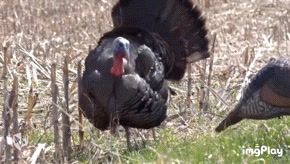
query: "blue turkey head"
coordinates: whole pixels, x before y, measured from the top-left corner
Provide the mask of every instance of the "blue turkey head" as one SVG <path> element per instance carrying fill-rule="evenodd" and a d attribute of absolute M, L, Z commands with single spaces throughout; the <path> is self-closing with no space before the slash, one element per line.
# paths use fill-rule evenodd
<path fill-rule="evenodd" d="M 118 77 L 124 74 L 123 58 L 124 59 L 126 59 L 128 63 L 129 59 L 129 52 L 130 42 L 126 39 L 122 37 L 117 37 L 113 42 L 113 48 L 114 52 L 113 61 L 113 65 L 111 69 L 111 74 Z"/>

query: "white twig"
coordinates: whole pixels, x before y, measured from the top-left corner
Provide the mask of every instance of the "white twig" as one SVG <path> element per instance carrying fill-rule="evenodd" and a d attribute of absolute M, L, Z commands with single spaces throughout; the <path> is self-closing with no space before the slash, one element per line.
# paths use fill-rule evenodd
<path fill-rule="evenodd" d="M 244 89 L 248 84 L 250 82 L 250 78 L 252 71 L 255 66 L 256 61 L 262 56 L 262 49 L 258 49 L 258 50 L 253 60 L 249 66 L 246 72 L 246 74 L 244 78 L 243 82 L 238 92 L 237 93 L 236 100 L 239 101 L 242 97 Z"/>
<path fill-rule="evenodd" d="M 39 143 L 36 149 L 36 150 L 32 156 L 30 162 L 32 163 L 30 164 L 35 164 L 36 163 L 39 156 L 41 152 L 41 151 L 45 149 L 45 142 L 44 144 L 40 143 Z"/>

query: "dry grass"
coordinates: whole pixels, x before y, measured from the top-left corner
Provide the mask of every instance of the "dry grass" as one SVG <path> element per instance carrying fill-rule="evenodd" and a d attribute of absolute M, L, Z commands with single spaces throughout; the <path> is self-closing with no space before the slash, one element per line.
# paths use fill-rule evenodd
<path fill-rule="evenodd" d="M 69 90 L 70 118 L 72 123 L 73 147 L 72 158 L 69 162 L 82 161 L 74 156 L 81 154 L 86 154 L 86 158 L 107 162 L 111 160 L 122 162 L 122 148 L 125 144 L 123 135 L 116 138 L 105 132 L 100 132 L 85 121 L 84 128 L 86 141 L 84 150 L 78 150 L 77 125 L 76 121 L 78 117 L 77 108 L 77 62 L 85 58 L 90 47 L 95 47 L 102 34 L 112 28 L 110 16 L 110 10 L 114 2 L 89 0 L 80 2 L 76 0 L 55 1 L 4 0 L 0 1 L 0 41 L 1 45 L 0 54 L 0 70 L 1 76 L 3 71 L 3 46 L 8 46 L 9 61 L 8 72 L 9 90 L 11 90 L 13 78 L 12 72 L 16 70 L 19 80 L 19 108 L 20 118 L 24 119 L 28 105 L 27 99 L 30 87 L 33 87 L 33 92 L 38 94 L 39 99 L 33 111 L 32 118 L 32 126 L 28 128 L 31 135 L 31 150 L 33 150 L 41 137 L 40 143 L 46 143 L 47 151 L 43 157 L 46 162 L 51 162 L 53 149 L 51 138 L 52 128 L 51 116 L 52 104 L 50 86 L 51 63 L 57 63 L 57 83 L 60 93 L 58 104 L 61 110 L 64 99 L 62 76 L 62 68 L 65 55 L 70 59 L 69 68 L 70 83 Z M 254 0 L 210 1 L 200 3 L 206 17 L 211 40 L 216 33 L 217 37 L 215 48 L 211 86 L 203 85 L 208 76 L 208 67 L 204 68 L 204 62 L 199 62 L 192 65 L 193 69 L 192 75 L 194 87 L 191 91 L 190 103 L 191 108 L 187 109 L 187 75 L 181 83 L 172 84 L 179 95 L 173 97 L 168 116 L 175 119 L 165 122 L 159 129 L 171 129 L 174 135 L 187 138 L 191 136 L 215 135 L 212 130 L 221 119 L 221 115 L 230 110 L 239 98 L 242 90 L 251 76 L 273 57 L 275 58 L 288 56 L 290 51 L 290 0 Z M 207 111 L 203 112 L 199 108 L 201 94 L 209 88 L 210 93 Z M 201 78 L 201 69 L 206 69 L 206 74 Z M 149 132 L 145 131 L 140 133 L 148 138 Z M 0 94 L 0 102 L 4 102 L 2 94 Z M 0 88 L 4 87 L 1 79 Z M 163 134 L 156 133 L 159 137 Z M 63 119 L 60 114 L 59 120 Z M 206 65 L 210 64 L 208 59 Z M 23 160 L 28 161 L 29 157 Z"/>

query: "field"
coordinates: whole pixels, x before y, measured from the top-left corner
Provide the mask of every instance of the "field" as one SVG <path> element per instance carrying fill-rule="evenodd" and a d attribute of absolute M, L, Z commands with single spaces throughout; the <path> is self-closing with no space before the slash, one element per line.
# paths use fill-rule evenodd
<path fill-rule="evenodd" d="M 18 79 L 17 105 L 19 126 L 25 121 L 24 127 L 29 139 L 28 145 L 18 153 L 20 163 L 31 163 L 37 159 L 37 163 L 206 163 L 285 163 L 290 161 L 290 130 L 287 126 L 290 122 L 287 117 L 264 121 L 245 120 L 220 134 L 215 133 L 214 129 L 218 124 L 237 103 L 243 90 L 253 75 L 260 69 L 272 58 L 288 57 L 290 50 L 290 0 L 209 0 L 197 2 L 207 20 L 207 25 L 211 42 L 210 47 L 214 47 L 212 58 L 192 64 L 191 69 L 181 82 L 170 84 L 177 93 L 172 99 L 168 113 L 168 119 L 159 127 L 155 128 L 157 139 L 153 139 L 152 130 L 143 130 L 131 129 L 136 150 L 129 152 L 126 148 L 125 131 L 120 127 L 118 135 L 112 135 L 107 131 L 103 132 L 96 129 L 83 117 L 83 123 L 79 125 L 78 102 L 78 67 L 82 66 L 89 50 L 96 46 L 100 37 L 113 27 L 110 15 L 110 10 L 116 1 L 102 0 L 88 0 L 84 1 L 70 0 L 57 1 L 15 0 L 1 0 L 0 5 L 0 86 L 1 90 L 0 99 L 4 110 L 7 103 L 8 92 L 13 88 L 13 80 Z M 55 145 L 55 127 L 60 128 L 58 143 L 63 143 L 62 135 L 63 121 L 69 115 L 71 138 L 67 156 L 61 153 L 64 148 L 59 144 Z M 11 148 L 11 154 L 7 156 L 7 149 L 4 145 L 5 126 L 6 122 L 1 118 L 0 125 L 0 163 L 9 162 L 15 151 Z M 242 154 L 249 148 L 260 150 L 261 146 L 267 146 L 273 149 L 280 149 L 284 152 L 282 156 L 265 152 L 261 155 L 253 154 Z M 66 63 L 68 64 L 68 90 L 65 84 L 64 72 Z M 84 132 L 83 140 L 79 134 L 79 126 Z M 55 92 L 51 92 L 51 87 L 55 84 L 58 88 Z M 56 73 L 55 80 L 51 76 L 55 67 Z M 43 146 L 39 154 L 34 152 Z M 4 69 L 7 62 L 8 71 Z M 13 113 L 11 108 L 10 113 L 11 119 Z M 58 120 L 57 125 L 53 119 Z M 65 108 L 68 102 L 69 108 Z M 31 105 L 35 101 L 35 106 Z"/>

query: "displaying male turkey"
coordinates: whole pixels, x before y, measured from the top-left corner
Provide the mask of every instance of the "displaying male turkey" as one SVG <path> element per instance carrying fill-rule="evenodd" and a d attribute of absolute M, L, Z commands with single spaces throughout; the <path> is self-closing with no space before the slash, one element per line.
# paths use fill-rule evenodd
<path fill-rule="evenodd" d="M 207 31 L 205 27 L 205 20 L 201 16 L 201 11 L 195 6 L 191 0 L 120 0 L 114 7 L 112 11 L 112 17 L 115 29 L 103 35 L 95 49 L 90 52 L 85 61 L 85 70 L 83 74 L 82 85 L 82 93 L 80 99 L 80 107 L 84 114 L 95 127 L 101 130 L 112 128 L 118 124 L 124 126 L 126 130 L 128 148 L 130 148 L 128 127 L 147 129 L 159 126 L 166 117 L 166 113 L 170 95 L 168 86 L 165 80 L 180 80 L 183 76 L 185 72 L 187 63 L 197 61 L 209 57 Z"/>
<path fill-rule="evenodd" d="M 261 69 L 253 79 L 247 88 L 244 94 L 242 99 L 232 111 L 228 115 L 218 126 L 215 130 L 219 133 L 228 127 L 237 123 L 244 119 L 256 119 L 260 120 L 265 119 L 269 119 L 286 115 L 290 115 L 290 58 L 282 58 L 277 60 L 269 62 L 265 67 Z"/>

